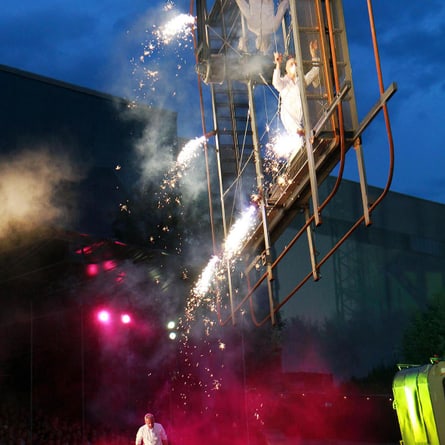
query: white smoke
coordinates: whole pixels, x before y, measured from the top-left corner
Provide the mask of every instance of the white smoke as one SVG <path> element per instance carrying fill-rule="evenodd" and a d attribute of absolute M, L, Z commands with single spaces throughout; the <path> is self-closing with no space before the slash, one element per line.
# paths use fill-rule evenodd
<path fill-rule="evenodd" d="M 66 217 L 64 210 L 55 203 L 56 192 L 63 181 L 73 181 L 78 175 L 66 158 L 61 155 L 55 155 L 44 149 L 26 151 L 7 157 L 0 158 L 0 201 L 2 205 L 2 211 L 0 215 L 0 239 L 6 236 L 11 229 L 30 230 L 44 226 L 58 223 Z"/>
<path fill-rule="evenodd" d="M 173 148 L 169 137 L 165 133 L 165 126 L 160 122 L 155 122 L 160 117 L 157 117 L 146 126 L 142 136 L 135 146 L 137 156 L 139 160 L 139 165 L 141 177 L 143 182 L 148 182 L 159 183 L 159 179 L 162 174 L 169 169 L 173 161 Z"/>

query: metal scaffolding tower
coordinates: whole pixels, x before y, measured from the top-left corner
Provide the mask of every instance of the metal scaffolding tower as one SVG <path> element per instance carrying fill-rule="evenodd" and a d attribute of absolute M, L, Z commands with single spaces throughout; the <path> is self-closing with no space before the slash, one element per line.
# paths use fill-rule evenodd
<path fill-rule="evenodd" d="M 218 180 L 219 200 L 210 210 L 215 214 L 213 231 L 221 246 L 243 209 L 250 204 L 256 205 L 256 223 L 237 251 L 236 260 L 226 260 L 224 278 L 219 280 L 217 294 L 220 323 L 235 322 L 236 312 L 249 304 L 254 322 L 259 325 L 269 320 L 274 324 L 279 310 L 309 279 L 318 280 L 321 266 L 360 224 L 370 225 L 372 211 L 385 195 L 392 180 L 393 144 L 386 103 L 396 90 L 395 83 L 384 91 L 370 0 L 368 7 L 380 97 L 362 122 L 358 121 L 345 25 L 341 0 L 290 0 L 279 25 L 269 36 L 270 26 L 256 28 L 257 23 L 248 23 L 253 19 L 241 11 L 241 0 L 216 0 L 209 6 L 205 0 L 196 0 L 197 25 L 196 30 L 197 73 L 210 90 L 212 123 L 215 136 L 215 173 L 211 175 Z M 271 169 L 267 151 L 280 127 L 277 110 L 278 96 L 271 84 L 274 51 L 295 56 L 304 120 L 303 147 L 284 161 L 277 160 Z M 320 259 L 315 244 L 312 228 L 322 224 L 323 211 L 337 191 L 342 179 L 346 152 L 354 146 L 360 180 L 363 214 L 352 227 L 339 237 L 333 248 Z M 365 165 L 361 143 L 361 134 L 381 110 L 384 115 L 388 138 L 390 165 L 387 184 L 381 197 L 370 204 L 368 200 Z M 302 235 L 307 237 L 311 269 L 289 295 L 279 298 L 274 293 L 274 269 Z M 304 223 L 291 242 L 283 250 L 272 255 L 272 247 L 289 224 L 301 213 L 305 216 Z M 306 88 L 303 75 L 315 64 L 308 49 L 312 41 L 318 41 L 319 57 L 319 83 Z M 336 166 L 338 170 L 337 180 L 328 196 L 321 202 L 319 195 L 319 186 Z M 253 18 L 263 26 L 268 16 L 262 16 L 266 0 L 250 0 L 249 6 L 256 9 Z M 259 310 L 261 320 L 256 318 L 255 310 Z M 285 6 L 274 5 L 277 11 Z M 268 311 L 261 310 L 267 302 Z"/>

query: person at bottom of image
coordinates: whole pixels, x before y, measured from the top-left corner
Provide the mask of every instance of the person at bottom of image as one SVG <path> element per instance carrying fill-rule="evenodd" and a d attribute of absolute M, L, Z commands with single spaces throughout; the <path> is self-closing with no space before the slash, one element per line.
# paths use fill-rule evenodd
<path fill-rule="evenodd" d="M 150 413 L 146 413 L 144 417 L 145 425 L 141 426 L 138 430 L 136 436 L 135 445 L 168 445 L 168 440 L 166 432 L 162 424 L 155 422 L 154 415 Z"/>

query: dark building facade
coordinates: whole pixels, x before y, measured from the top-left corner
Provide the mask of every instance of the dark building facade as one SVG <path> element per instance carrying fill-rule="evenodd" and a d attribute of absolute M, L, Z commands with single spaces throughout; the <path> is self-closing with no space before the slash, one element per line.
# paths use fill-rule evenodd
<path fill-rule="evenodd" d="M 131 192 L 141 177 L 141 157 L 148 161 L 155 163 L 153 152 L 141 153 L 141 145 L 149 132 L 156 130 L 157 146 L 173 155 L 177 145 L 176 113 L 134 103 L 115 97 L 0 65 L 0 87 L 3 99 L 0 109 L 0 156 L 7 162 L 34 154 L 33 163 L 41 160 L 48 165 L 43 176 L 51 177 L 51 171 L 58 170 L 60 175 L 52 183 L 54 194 L 51 204 L 63 206 L 63 228 L 109 237 L 114 235 L 111 226 L 116 215 L 131 196 Z M 40 153 L 46 154 L 39 158 Z"/>
<path fill-rule="evenodd" d="M 320 270 L 321 279 L 316 282 L 310 281 L 283 307 L 282 314 L 289 327 L 283 359 L 283 367 L 293 371 L 320 371 L 331 372 L 340 378 L 363 377 L 382 365 L 396 370 L 396 364 L 405 361 L 402 344 L 405 331 L 417 314 L 421 314 L 445 288 L 445 237 L 442 228 L 445 221 L 445 205 L 396 193 L 390 192 L 372 214 L 370 227 L 361 225 L 345 240 Z M 330 250 L 360 217 L 361 207 L 360 189 L 357 183 L 344 180 L 332 203 L 323 214 L 323 223 L 315 229 L 315 245 L 321 256 Z M 303 239 L 278 267 L 280 297 L 287 295 L 300 277 L 311 271 L 307 243 Z M 287 229 L 279 243 L 285 245 L 300 223 L 296 221 Z M 296 340 L 303 325 L 309 326 L 308 342 Z M 335 178 L 328 178 L 321 190 L 325 193 L 332 188 Z M 369 187 L 370 202 L 381 193 L 380 189 Z M 439 345 L 431 344 L 431 354 L 444 354 Z"/>

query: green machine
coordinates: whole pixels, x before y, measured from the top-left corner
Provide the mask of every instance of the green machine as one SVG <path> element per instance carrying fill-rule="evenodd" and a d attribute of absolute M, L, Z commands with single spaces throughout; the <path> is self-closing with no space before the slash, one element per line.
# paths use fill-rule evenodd
<path fill-rule="evenodd" d="M 395 376 L 393 382 L 394 407 L 396 411 L 402 437 L 401 445 L 436 445 L 445 444 L 445 361 L 432 359 L 431 364 L 423 365 L 399 365 L 399 370 Z"/>

